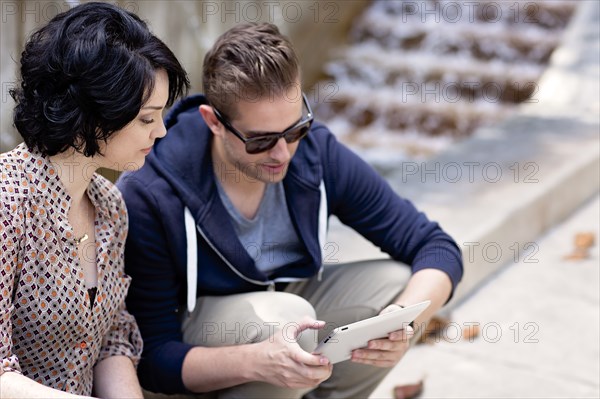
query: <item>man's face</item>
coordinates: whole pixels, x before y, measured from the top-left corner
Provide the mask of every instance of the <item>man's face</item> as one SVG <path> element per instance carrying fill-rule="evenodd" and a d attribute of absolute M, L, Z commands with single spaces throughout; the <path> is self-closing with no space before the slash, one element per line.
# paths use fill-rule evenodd
<path fill-rule="evenodd" d="M 234 179 L 244 179 L 249 182 L 275 183 L 283 180 L 290 162 L 297 149 L 299 142 L 288 143 L 281 137 L 272 149 L 256 154 L 247 154 L 244 142 L 223 126 L 224 134 L 214 140 L 214 145 L 219 146 L 218 152 L 223 157 L 221 161 L 224 165 L 215 164 L 215 173 L 221 173 L 221 180 Z M 255 100 L 237 102 L 237 117 L 229 121 L 231 125 L 247 138 L 275 132 L 281 132 L 298 122 L 302 116 L 303 108 L 303 102 L 301 93 L 298 89 L 299 85 L 294 85 L 288 92 L 281 96 L 267 97 Z M 231 173 L 233 167 L 236 171 L 235 175 Z"/>

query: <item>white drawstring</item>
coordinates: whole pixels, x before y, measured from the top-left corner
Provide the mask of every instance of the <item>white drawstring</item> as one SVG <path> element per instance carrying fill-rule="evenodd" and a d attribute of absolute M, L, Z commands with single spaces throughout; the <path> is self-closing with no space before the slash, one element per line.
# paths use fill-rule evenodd
<path fill-rule="evenodd" d="M 190 313 L 194 310 L 196 302 L 197 282 L 197 242 L 195 221 L 189 209 L 185 206 L 184 211 L 184 216 L 187 247 L 187 308 Z"/>

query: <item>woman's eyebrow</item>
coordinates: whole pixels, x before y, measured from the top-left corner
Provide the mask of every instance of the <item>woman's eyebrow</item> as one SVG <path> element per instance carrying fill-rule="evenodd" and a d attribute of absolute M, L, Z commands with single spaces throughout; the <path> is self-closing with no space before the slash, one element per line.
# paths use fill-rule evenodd
<path fill-rule="evenodd" d="M 150 109 L 157 110 L 161 110 L 165 107 L 160 106 L 156 106 L 148 105 L 149 106 L 144 106 L 140 109 Z"/>

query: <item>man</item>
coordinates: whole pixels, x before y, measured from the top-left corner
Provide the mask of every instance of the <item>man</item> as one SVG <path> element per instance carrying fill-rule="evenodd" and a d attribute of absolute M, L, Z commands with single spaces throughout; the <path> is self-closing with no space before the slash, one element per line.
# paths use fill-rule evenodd
<path fill-rule="evenodd" d="M 220 37 L 204 59 L 203 82 L 205 94 L 189 97 L 174 108 L 166 119 L 168 135 L 157 144 L 141 171 L 123 176 L 119 182 L 130 214 L 130 232 L 126 249 L 126 272 L 133 277 L 127 306 L 137 319 L 146 347 L 138 371 L 142 385 L 150 391 L 170 394 L 212 392 L 219 397 L 367 397 L 406 351 L 412 330 L 409 326 L 354 352 L 351 360 L 332 366 L 325 357 L 311 353 L 319 338 L 335 327 L 429 299 L 433 303 L 415 324 L 423 323 L 449 299 L 462 274 L 461 252 L 451 238 L 407 201 L 397 196 L 380 176 L 343 145 L 321 124 L 314 122 L 310 106 L 300 91 L 301 77 L 297 57 L 288 39 L 272 24 L 248 24 L 235 27 Z M 393 259 L 325 266 L 327 217 L 332 214 L 383 249 Z"/>

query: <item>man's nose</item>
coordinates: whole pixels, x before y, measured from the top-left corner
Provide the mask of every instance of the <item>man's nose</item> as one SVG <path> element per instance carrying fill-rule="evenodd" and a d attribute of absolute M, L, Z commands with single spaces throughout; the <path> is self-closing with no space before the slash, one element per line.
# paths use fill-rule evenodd
<path fill-rule="evenodd" d="M 290 151 L 287 143 L 284 138 L 280 138 L 277 143 L 269 152 L 269 156 L 273 159 L 281 163 L 286 162 L 290 160 Z"/>

